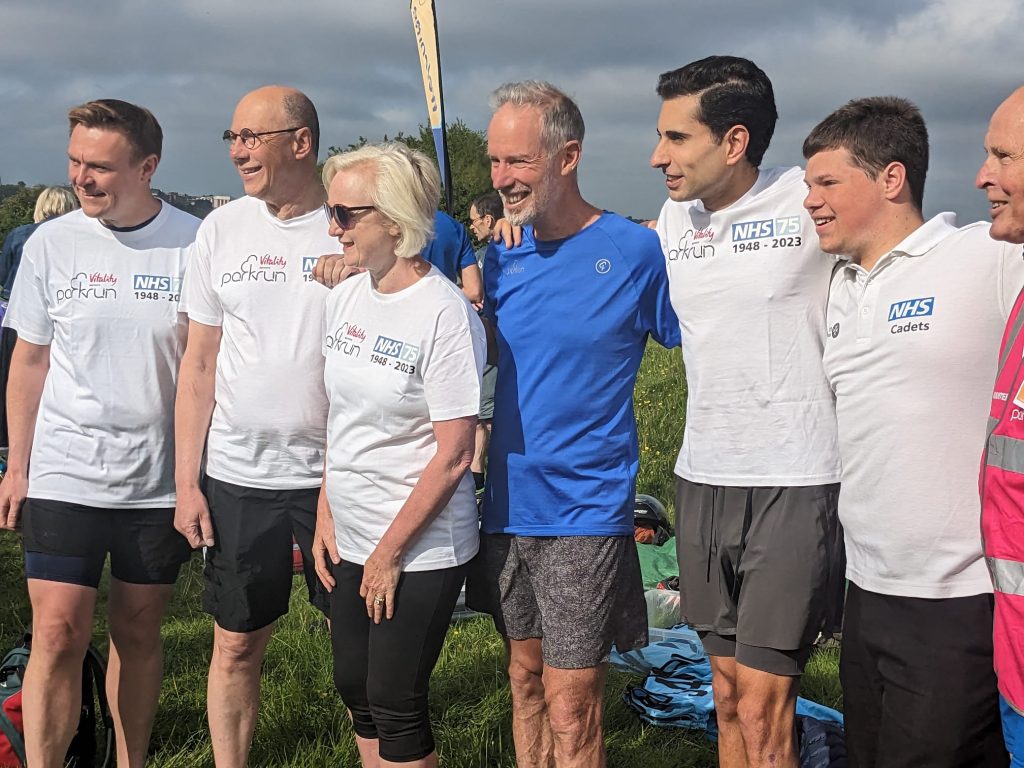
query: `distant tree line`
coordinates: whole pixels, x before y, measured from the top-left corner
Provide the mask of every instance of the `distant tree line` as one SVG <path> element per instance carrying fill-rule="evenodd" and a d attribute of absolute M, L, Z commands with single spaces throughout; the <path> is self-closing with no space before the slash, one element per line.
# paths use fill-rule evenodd
<path fill-rule="evenodd" d="M 23 182 L 13 185 L 0 185 L 0 244 L 13 228 L 32 222 L 36 199 L 45 187 L 43 185 L 27 186 Z"/>

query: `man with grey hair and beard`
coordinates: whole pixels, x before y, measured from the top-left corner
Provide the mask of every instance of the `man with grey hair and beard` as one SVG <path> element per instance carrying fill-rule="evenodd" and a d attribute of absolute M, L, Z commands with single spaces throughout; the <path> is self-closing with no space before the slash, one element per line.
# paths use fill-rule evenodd
<path fill-rule="evenodd" d="M 494 92 L 488 142 L 493 186 L 501 196 L 507 221 L 524 228 L 520 246 L 494 245 L 484 264 L 485 311 L 496 331 L 498 373 L 487 486 L 484 496 L 480 552 L 468 576 L 468 604 L 492 615 L 508 646 L 514 734 L 518 766 L 603 766 L 602 695 L 610 646 L 623 651 L 647 644 L 647 625 L 640 570 L 633 538 L 633 504 L 638 457 L 632 390 L 649 335 L 667 348 L 680 344 L 678 321 L 670 306 L 663 255 L 656 234 L 583 200 L 576 180 L 585 126 L 577 105 L 549 83 L 528 81 L 503 85 Z"/>

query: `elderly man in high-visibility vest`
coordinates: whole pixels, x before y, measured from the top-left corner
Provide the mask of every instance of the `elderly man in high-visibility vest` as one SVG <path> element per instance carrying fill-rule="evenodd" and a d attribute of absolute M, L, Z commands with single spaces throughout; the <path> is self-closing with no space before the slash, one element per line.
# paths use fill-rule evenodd
<path fill-rule="evenodd" d="M 1014 768 L 1024 768 L 1024 331 L 1024 291 L 1014 305 L 1003 338 L 996 381 L 991 404 L 987 444 L 984 451 L 981 484 L 984 549 L 995 593 L 994 653 L 1000 693 L 1004 735 Z M 991 209 L 992 224 L 990 234 L 996 240 L 1024 244 L 1024 87 L 1020 87 L 998 107 L 991 119 L 985 141 L 986 157 L 975 183 L 987 195 Z"/>

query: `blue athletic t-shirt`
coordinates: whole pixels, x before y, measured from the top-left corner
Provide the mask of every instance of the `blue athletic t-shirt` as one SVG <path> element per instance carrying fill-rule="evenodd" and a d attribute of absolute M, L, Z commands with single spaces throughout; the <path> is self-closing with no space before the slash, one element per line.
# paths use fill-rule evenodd
<path fill-rule="evenodd" d="M 670 304 L 664 257 L 656 233 L 606 211 L 594 223 L 565 240 L 536 242 L 531 226 L 524 229 L 521 247 L 510 249 L 492 244 L 484 264 L 485 311 L 495 324 L 498 346 L 497 379 L 482 528 L 485 533 L 508 533 L 525 536 L 620 535 L 633 534 L 633 499 L 639 460 L 632 391 L 649 334 L 667 348 L 680 345 L 679 324 Z"/>
<path fill-rule="evenodd" d="M 476 256 L 466 228 L 459 222 L 444 212 L 438 210 L 435 215 L 435 237 L 420 254 L 422 258 L 434 265 L 451 281 L 457 283 L 461 271 L 465 266 L 476 263 Z"/>

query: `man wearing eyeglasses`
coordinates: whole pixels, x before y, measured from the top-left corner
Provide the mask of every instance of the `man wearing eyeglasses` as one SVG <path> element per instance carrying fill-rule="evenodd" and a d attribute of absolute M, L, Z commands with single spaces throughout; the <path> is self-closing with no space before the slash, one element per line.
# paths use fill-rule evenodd
<path fill-rule="evenodd" d="M 245 766 L 257 715 L 260 665 L 275 620 L 287 612 L 291 588 L 293 535 L 300 548 L 311 602 L 326 614 L 328 600 L 314 572 L 310 551 L 323 468 L 327 412 L 320 341 L 325 289 L 312 276 L 319 255 L 338 251 L 324 211 L 325 193 L 316 173 L 319 132 L 316 110 L 304 93 L 272 85 L 251 92 L 241 100 L 223 137 L 247 195 L 213 211 L 200 228 L 181 294 L 182 310 L 189 315 L 189 340 L 181 367 L 176 409 L 176 526 L 194 548 L 207 547 L 203 606 L 215 619 L 213 653 L 208 681 L 208 709 L 214 758 L 217 766 Z"/>

